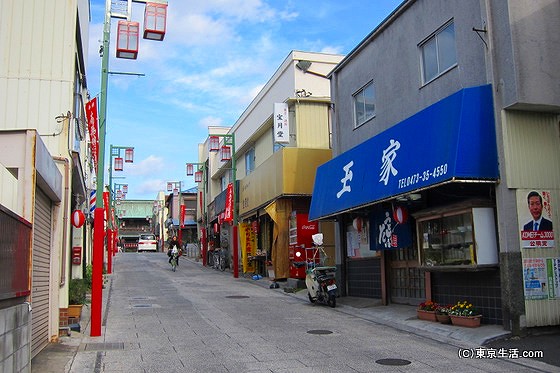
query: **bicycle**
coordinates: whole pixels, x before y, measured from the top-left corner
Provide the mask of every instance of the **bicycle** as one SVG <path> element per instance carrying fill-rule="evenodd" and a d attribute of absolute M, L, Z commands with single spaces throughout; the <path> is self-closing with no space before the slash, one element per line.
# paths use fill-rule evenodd
<path fill-rule="evenodd" d="M 213 256 L 213 268 L 224 272 L 227 265 L 227 250 L 223 249 L 215 250 L 214 249 Z"/>
<path fill-rule="evenodd" d="M 177 260 L 178 254 L 173 254 L 172 258 L 171 259 L 171 263 L 172 271 L 175 272 L 177 267 Z"/>

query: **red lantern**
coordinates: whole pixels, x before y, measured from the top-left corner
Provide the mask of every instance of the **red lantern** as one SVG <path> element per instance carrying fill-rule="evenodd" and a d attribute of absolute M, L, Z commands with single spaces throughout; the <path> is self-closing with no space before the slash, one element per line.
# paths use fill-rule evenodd
<path fill-rule="evenodd" d="M 144 39 L 160 41 L 164 39 L 166 28 L 167 4 L 163 3 L 151 2 L 147 2 L 145 7 L 144 24 Z"/>
<path fill-rule="evenodd" d="M 125 149 L 125 162 L 128 163 L 133 163 L 133 159 L 134 149 L 132 148 L 129 148 Z"/>
<path fill-rule="evenodd" d="M 77 228 L 79 228 L 83 225 L 85 221 L 85 217 L 84 213 L 80 210 L 74 210 L 72 214 L 72 225 Z"/>
<path fill-rule="evenodd" d="M 119 58 L 132 59 L 136 59 L 138 54 L 139 32 L 139 22 L 134 22 L 122 20 L 118 22 L 117 35 L 117 50 L 116 57 Z"/>
<path fill-rule="evenodd" d="M 217 136 L 210 136 L 209 139 L 209 151 L 218 151 L 219 149 L 219 137 Z"/>
<path fill-rule="evenodd" d="M 114 161 L 114 167 L 115 171 L 123 171 L 123 158 L 119 157 L 116 157 Z"/>
<path fill-rule="evenodd" d="M 231 160 L 231 147 L 229 146 L 222 146 L 221 149 L 220 153 L 221 157 L 221 161 L 227 161 Z"/>
<path fill-rule="evenodd" d="M 408 218 L 408 212 L 406 208 L 401 206 L 397 206 L 394 210 L 393 213 L 393 217 L 396 222 L 400 224 L 402 224 L 406 222 Z"/>
<path fill-rule="evenodd" d="M 196 173 L 195 171 L 194 178 L 195 178 L 195 182 L 199 183 L 202 182 L 203 174 L 203 172 L 201 171 L 197 171 Z"/>
<path fill-rule="evenodd" d="M 187 164 L 186 167 L 186 175 L 189 176 L 193 175 L 194 171 L 194 167 L 193 164 Z"/>

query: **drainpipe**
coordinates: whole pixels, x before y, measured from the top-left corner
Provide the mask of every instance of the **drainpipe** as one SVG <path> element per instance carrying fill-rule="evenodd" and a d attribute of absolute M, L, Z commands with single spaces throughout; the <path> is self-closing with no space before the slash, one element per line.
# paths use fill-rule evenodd
<path fill-rule="evenodd" d="M 66 250 L 68 235 L 68 212 L 69 186 L 69 161 L 67 158 L 58 156 L 52 156 L 52 159 L 56 162 L 60 162 L 64 163 L 65 173 L 65 186 L 63 208 L 63 235 L 62 258 L 62 268 L 60 276 L 60 286 L 64 286 L 66 277 L 65 275 L 66 271 Z"/>

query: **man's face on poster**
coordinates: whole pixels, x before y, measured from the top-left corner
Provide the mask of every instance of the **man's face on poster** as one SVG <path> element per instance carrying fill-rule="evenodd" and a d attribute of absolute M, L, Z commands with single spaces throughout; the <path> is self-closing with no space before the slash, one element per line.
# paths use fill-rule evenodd
<path fill-rule="evenodd" d="M 542 208 L 543 210 L 542 204 L 539 197 L 537 196 L 531 196 L 529 199 L 528 203 L 530 212 L 532 216 L 535 221 L 539 219 L 542 213 Z"/>

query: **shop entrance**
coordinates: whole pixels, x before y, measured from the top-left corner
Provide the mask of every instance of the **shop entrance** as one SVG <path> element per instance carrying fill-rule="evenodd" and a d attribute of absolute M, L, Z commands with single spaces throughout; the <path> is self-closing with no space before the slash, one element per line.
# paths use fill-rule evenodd
<path fill-rule="evenodd" d="M 390 300 L 392 303 L 416 305 L 425 300 L 425 289 L 424 272 L 420 270 L 417 255 L 417 251 L 412 247 L 385 251 L 388 256 L 389 269 L 388 273 L 390 292 Z"/>

